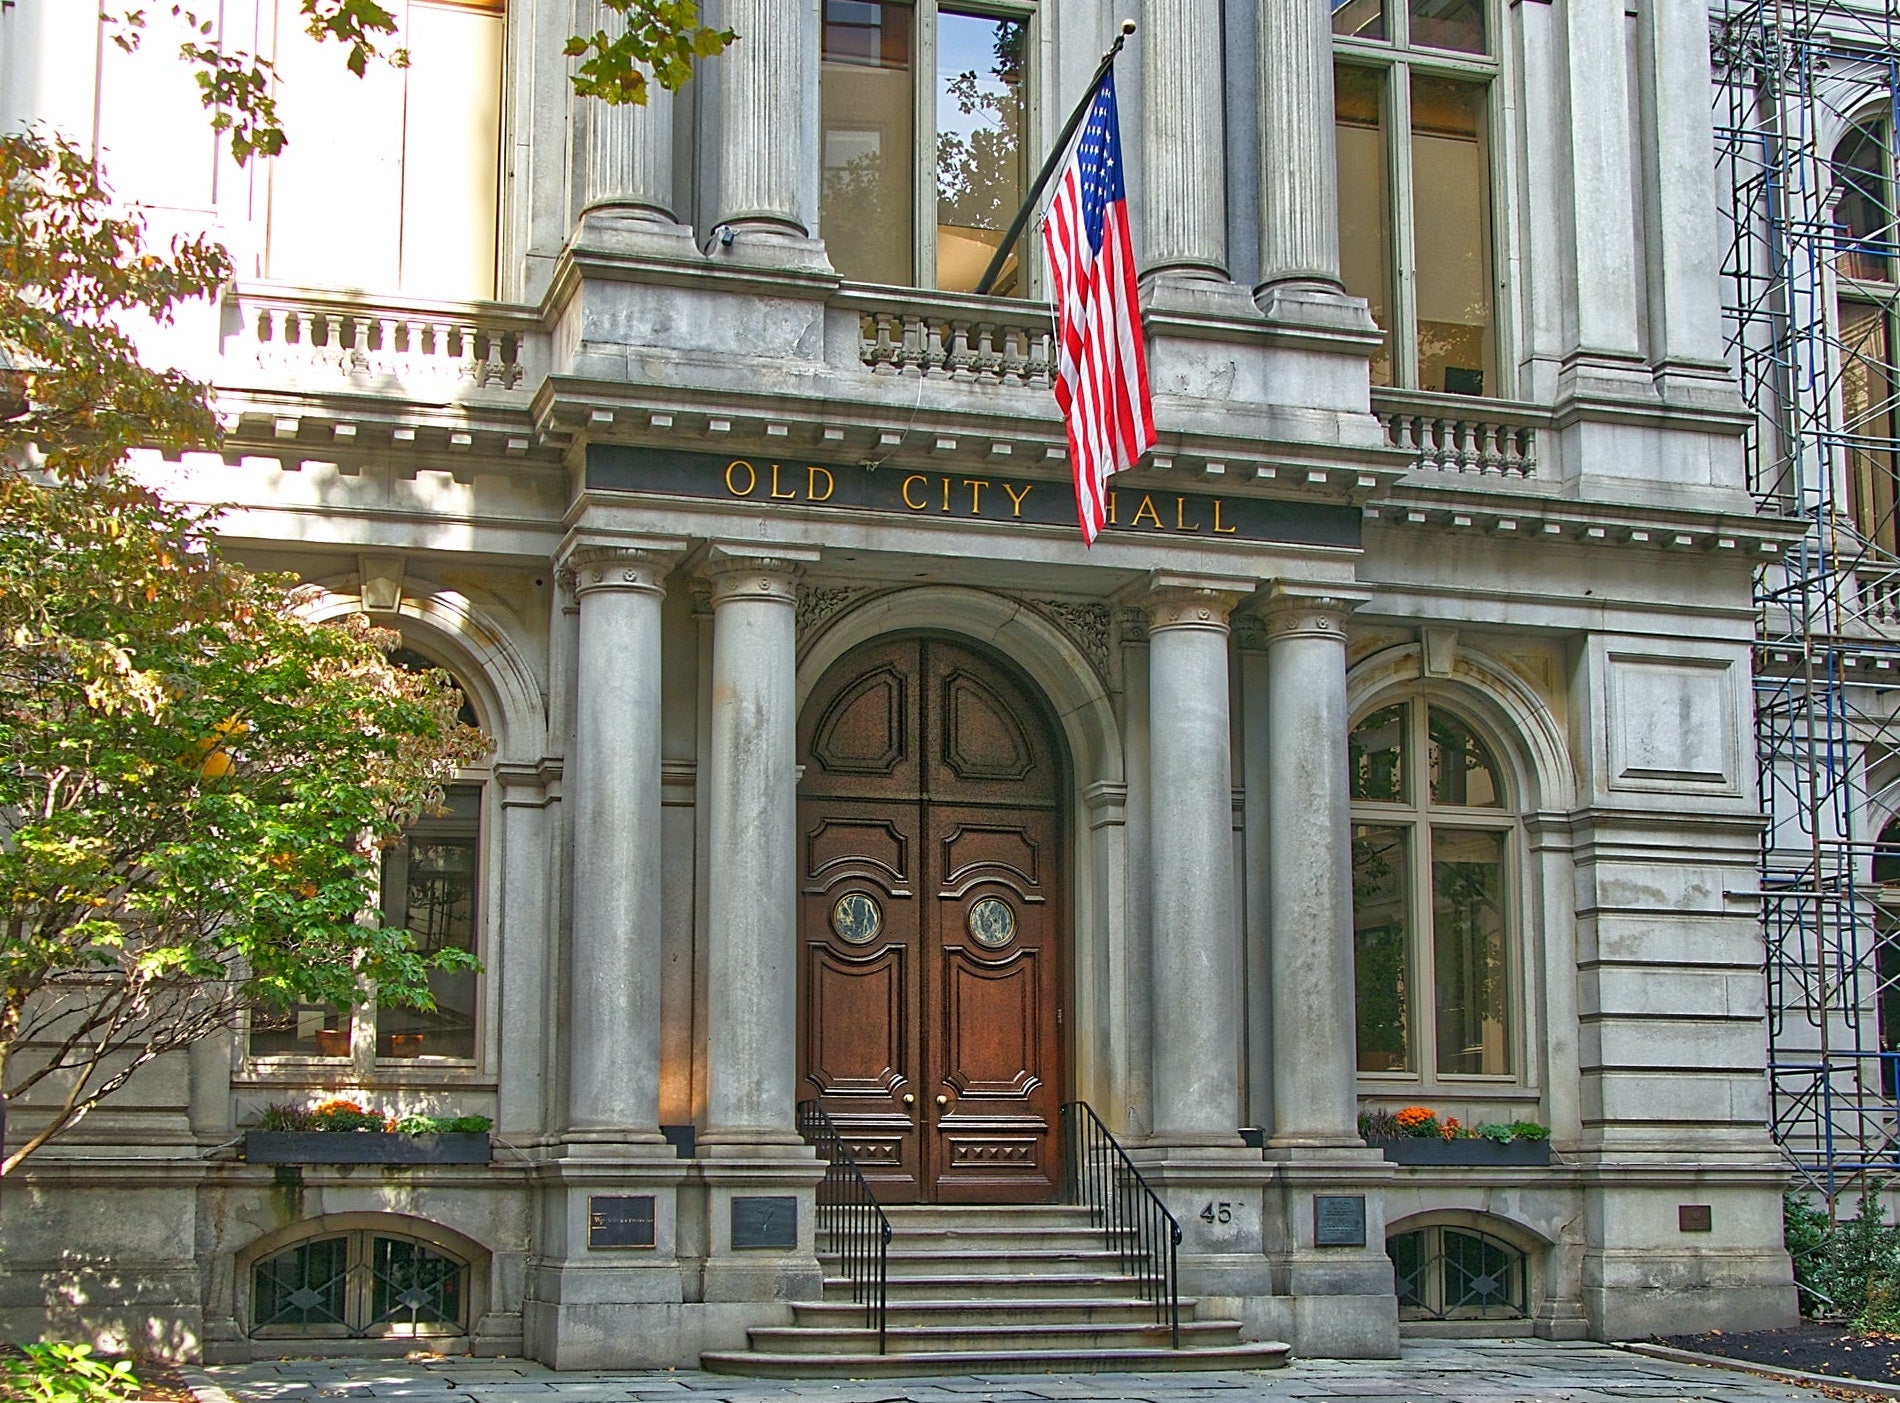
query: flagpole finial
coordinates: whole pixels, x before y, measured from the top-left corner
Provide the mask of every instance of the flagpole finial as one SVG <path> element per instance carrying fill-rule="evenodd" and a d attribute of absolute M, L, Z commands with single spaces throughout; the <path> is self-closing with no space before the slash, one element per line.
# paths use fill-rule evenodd
<path fill-rule="evenodd" d="M 1124 20 L 1120 26 L 1120 30 L 1123 36 L 1131 36 L 1136 32 L 1137 24 L 1134 19 L 1130 18 Z"/>

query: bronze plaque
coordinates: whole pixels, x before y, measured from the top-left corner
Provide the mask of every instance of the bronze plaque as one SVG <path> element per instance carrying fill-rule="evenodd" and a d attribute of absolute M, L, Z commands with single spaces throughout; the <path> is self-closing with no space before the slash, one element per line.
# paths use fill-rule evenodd
<path fill-rule="evenodd" d="M 1686 1233 L 1706 1233 L 1712 1231 L 1712 1206 L 1705 1204 L 1683 1204 L 1678 1207 L 1679 1231 Z"/>
<path fill-rule="evenodd" d="M 588 1201 L 588 1250 L 617 1249 L 652 1249 L 655 1245 L 655 1198 L 651 1195 L 591 1195 Z"/>
<path fill-rule="evenodd" d="M 1314 1238 L 1316 1246 L 1364 1247 L 1367 1241 L 1366 1202 L 1364 1195 L 1316 1195 L 1314 1199 Z"/>

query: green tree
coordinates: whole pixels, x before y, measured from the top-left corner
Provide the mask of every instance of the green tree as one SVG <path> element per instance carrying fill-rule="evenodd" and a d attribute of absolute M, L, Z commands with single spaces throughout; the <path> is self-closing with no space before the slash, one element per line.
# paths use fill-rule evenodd
<path fill-rule="evenodd" d="M 617 17 L 612 27 L 570 37 L 564 53 L 582 60 L 570 79 L 576 92 L 613 105 L 646 103 L 651 80 L 673 92 L 690 80 L 694 58 L 720 54 L 738 36 L 700 24 L 695 0 L 599 0 L 603 9 Z M 252 155 L 275 156 L 289 141 L 277 116 L 274 92 L 279 78 L 272 60 L 241 49 L 226 49 L 217 40 L 215 22 L 184 2 L 168 6 L 193 34 L 180 45 L 180 58 L 190 66 L 215 130 L 229 133 L 233 158 L 242 165 Z M 394 14 L 375 0 L 298 0 L 305 30 L 311 37 L 345 47 L 347 68 L 361 78 L 374 60 L 406 67 L 408 53 L 397 44 L 398 28 Z M 149 12 L 142 8 L 101 11 L 113 31 L 113 42 L 129 53 L 140 47 Z"/>
<path fill-rule="evenodd" d="M 0 1164 L 7 1173 L 155 1059 L 230 1025 L 248 1008 L 365 1000 L 429 1006 L 428 971 L 469 963 L 457 951 L 424 957 L 409 934 L 375 919 L 380 851 L 434 803 L 457 768 L 483 754 L 486 738 L 457 720 L 460 698 L 446 674 L 408 672 L 388 659 L 395 637 L 358 619 L 325 626 L 304 616 L 310 597 L 293 579 L 250 573 L 222 555 L 205 516 L 166 502 L 123 470 L 133 446 L 208 447 L 219 433 L 206 385 L 140 364 L 128 326 L 214 290 L 229 272 L 219 249 L 190 240 L 153 252 L 137 218 L 115 214 L 86 154 L 53 136 L 0 137 L 0 421 L 0 895 L 0 1093 L 27 1097 L 44 1119 Z"/>

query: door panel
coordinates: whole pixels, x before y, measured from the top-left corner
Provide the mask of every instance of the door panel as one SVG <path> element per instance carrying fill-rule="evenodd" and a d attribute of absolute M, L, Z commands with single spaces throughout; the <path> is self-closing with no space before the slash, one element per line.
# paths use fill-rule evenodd
<path fill-rule="evenodd" d="M 821 1096 L 880 1197 L 888 1201 L 1041 1201 L 1053 1196 L 1059 1180 L 1060 973 L 1063 955 L 1059 755 L 1041 705 L 1005 666 L 974 650 L 933 637 L 881 640 L 849 654 L 819 683 L 801 718 L 801 1094 Z"/>

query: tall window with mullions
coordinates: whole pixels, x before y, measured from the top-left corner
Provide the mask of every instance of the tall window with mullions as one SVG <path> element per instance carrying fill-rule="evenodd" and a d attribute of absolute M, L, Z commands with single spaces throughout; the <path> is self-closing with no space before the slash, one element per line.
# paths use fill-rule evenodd
<path fill-rule="evenodd" d="M 1375 384 L 1463 395 L 1509 396 L 1501 377 L 1493 199 L 1492 89 L 1498 72 L 1484 0 L 1342 0 L 1334 5 L 1336 122 L 1342 279 L 1348 292 L 1366 298 L 1385 338 L 1370 367 Z"/>
<path fill-rule="evenodd" d="M 1841 458 L 1845 468 L 1848 513 L 1862 543 L 1861 560 L 1883 564 L 1900 561 L 1900 466 L 1896 462 L 1894 317 L 1897 294 L 1894 275 L 1896 257 L 1891 126 L 1882 120 L 1853 126 L 1833 152 L 1834 269 L 1836 274 Z"/>

